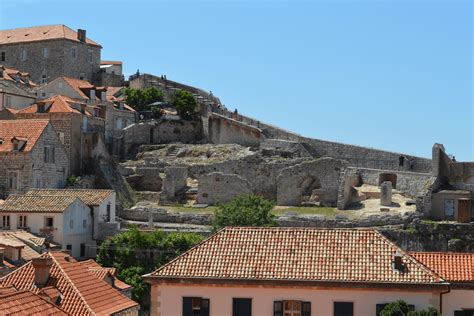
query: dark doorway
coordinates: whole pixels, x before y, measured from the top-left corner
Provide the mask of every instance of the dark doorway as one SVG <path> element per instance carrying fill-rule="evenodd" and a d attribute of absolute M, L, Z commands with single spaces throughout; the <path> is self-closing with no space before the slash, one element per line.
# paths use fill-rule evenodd
<path fill-rule="evenodd" d="M 394 189 L 396 188 L 397 180 L 397 175 L 392 173 L 381 173 L 379 176 L 379 187 L 383 182 L 388 181 L 390 181 L 392 184 L 392 188 Z"/>

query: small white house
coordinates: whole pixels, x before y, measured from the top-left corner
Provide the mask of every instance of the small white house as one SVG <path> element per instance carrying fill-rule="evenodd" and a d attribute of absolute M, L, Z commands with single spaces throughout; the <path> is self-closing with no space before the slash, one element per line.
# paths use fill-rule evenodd
<path fill-rule="evenodd" d="M 35 195 L 10 195 L 0 207 L 0 228 L 5 230 L 24 229 L 32 233 L 44 236 L 48 239 L 60 245 L 63 250 L 68 250 L 75 258 L 87 258 L 95 255 L 96 243 L 92 237 L 93 218 L 91 210 L 80 198 L 71 196 Z"/>

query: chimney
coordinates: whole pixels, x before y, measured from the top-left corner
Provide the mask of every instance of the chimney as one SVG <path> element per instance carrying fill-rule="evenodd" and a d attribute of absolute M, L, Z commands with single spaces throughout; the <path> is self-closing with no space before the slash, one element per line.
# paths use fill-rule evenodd
<path fill-rule="evenodd" d="M 78 36 L 78 40 L 81 42 L 86 42 L 86 30 L 80 29 L 78 29 L 77 36 Z"/>
<path fill-rule="evenodd" d="M 32 260 L 32 264 L 34 268 L 34 283 L 36 287 L 41 288 L 45 286 L 49 278 L 49 272 L 52 265 L 52 259 L 48 257 L 42 257 L 38 258 L 33 258 Z"/>
<path fill-rule="evenodd" d="M 404 267 L 402 259 L 402 256 L 400 252 L 398 251 L 397 251 L 394 256 L 394 269 L 399 271 L 402 272 L 404 271 Z"/>

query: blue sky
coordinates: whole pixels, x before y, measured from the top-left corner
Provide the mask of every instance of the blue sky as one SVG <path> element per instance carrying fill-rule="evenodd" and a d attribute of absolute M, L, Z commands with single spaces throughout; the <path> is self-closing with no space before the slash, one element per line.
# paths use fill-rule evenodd
<path fill-rule="evenodd" d="M 126 75 L 137 71 L 166 75 L 171 79 L 213 91 L 231 109 L 237 108 L 239 112 L 299 133 L 306 136 L 430 157 L 433 143 L 440 142 L 459 160 L 474 161 L 473 60 L 473 6 L 471 1 L 375 1 L 196 1 L 44 1 L 0 0 L 0 29 L 49 24 L 65 24 L 75 29 L 86 28 L 88 37 L 102 43 L 102 59 L 123 60 Z"/>

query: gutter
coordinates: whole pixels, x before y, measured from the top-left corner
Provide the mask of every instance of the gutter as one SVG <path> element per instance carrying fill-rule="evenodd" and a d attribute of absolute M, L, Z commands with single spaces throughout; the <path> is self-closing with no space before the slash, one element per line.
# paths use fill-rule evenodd
<path fill-rule="evenodd" d="M 451 286 L 452 285 L 448 284 L 448 290 L 444 292 L 440 292 L 439 297 L 440 297 L 439 310 L 439 311 L 442 316 L 443 308 L 443 295 L 446 294 L 450 293 L 451 291 Z"/>

